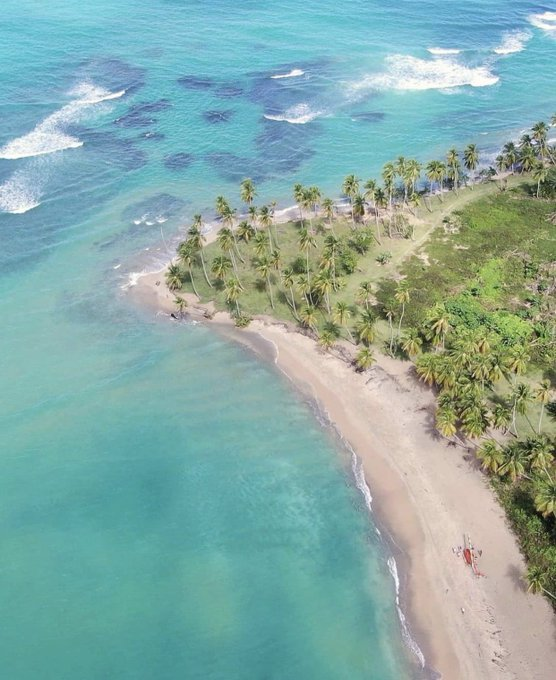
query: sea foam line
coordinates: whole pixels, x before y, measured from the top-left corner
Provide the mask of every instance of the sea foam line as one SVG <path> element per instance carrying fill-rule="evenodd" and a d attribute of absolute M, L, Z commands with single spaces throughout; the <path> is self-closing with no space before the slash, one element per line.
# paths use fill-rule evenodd
<path fill-rule="evenodd" d="M 311 109 L 307 103 L 301 103 L 287 109 L 283 114 L 274 115 L 268 114 L 264 114 L 264 118 L 274 121 L 285 122 L 292 124 L 305 124 L 310 122 L 321 115 L 323 115 L 321 111 Z"/>
<path fill-rule="evenodd" d="M 542 13 L 532 14 L 528 15 L 528 20 L 530 24 L 536 27 L 549 32 L 556 31 L 556 12 L 552 11 L 546 11 Z"/>
<path fill-rule="evenodd" d="M 0 150 L 0 158 L 12 160 L 48 154 L 66 149 L 80 148 L 84 142 L 64 131 L 67 126 L 80 120 L 86 108 L 103 102 L 120 98 L 125 94 L 125 90 L 113 92 L 84 81 L 69 93 L 74 99 L 57 111 L 48 116 L 35 127 L 32 131 L 5 144 Z"/>
<path fill-rule="evenodd" d="M 18 170 L 0 186 L 0 211 L 12 214 L 23 214 L 40 205 L 40 198 L 42 191 L 43 177 L 34 175 L 26 170 Z"/>
<path fill-rule="evenodd" d="M 402 637 L 406 645 L 417 658 L 422 668 L 425 667 L 426 661 L 423 653 L 419 646 L 412 636 L 407 621 L 406 617 L 400 604 L 399 594 L 400 592 L 400 582 L 397 568 L 397 564 L 394 557 L 390 556 L 387 560 L 387 565 L 395 585 L 395 595 L 396 607 L 402 632 Z M 352 455 L 352 469 L 357 487 L 362 494 L 369 512 L 372 514 L 372 494 L 365 478 L 363 466 L 361 462 L 351 447 L 350 447 Z"/>
<path fill-rule="evenodd" d="M 435 56 L 451 55 L 455 55 L 459 54 L 462 50 L 455 48 L 449 48 L 431 47 L 426 50 L 431 54 Z"/>

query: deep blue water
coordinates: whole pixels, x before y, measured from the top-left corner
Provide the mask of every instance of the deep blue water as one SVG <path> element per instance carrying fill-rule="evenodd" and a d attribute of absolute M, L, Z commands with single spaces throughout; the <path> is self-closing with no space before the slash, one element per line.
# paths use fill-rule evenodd
<path fill-rule="evenodd" d="M 501 142 L 556 111 L 556 6 L 522 0 L 461 0 L 309 2 L 130 0 L 4 0 L 0 28 L 0 434 L 0 575 L 0 601 L 5 622 L 0 633 L 0 676 L 12 679 L 57 678 L 400 678 L 410 673 L 396 610 L 394 585 L 385 562 L 389 552 L 379 539 L 352 474 L 350 457 L 274 370 L 202 327 L 159 324 L 129 306 L 123 290 L 131 272 L 155 267 L 168 257 L 165 247 L 195 210 L 209 215 L 215 194 L 238 198 L 237 183 L 248 174 L 257 181 L 260 199 L 288 203 L 294 182 L 315 183 L 334 196 L 345 173 L 376 176 L 384 162 L 401 154 L 425 160 L 442 155 L 447 147 L 477 141 L 487 161 Z"/>

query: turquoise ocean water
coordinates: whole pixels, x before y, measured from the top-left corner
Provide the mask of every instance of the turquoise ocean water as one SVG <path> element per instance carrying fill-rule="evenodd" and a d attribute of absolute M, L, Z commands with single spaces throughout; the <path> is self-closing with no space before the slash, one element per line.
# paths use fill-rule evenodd
<path fill-rule="evenodd" d="M 246 174 L 258 181 L 260 198 L 288 204 L 293 182 L 317 183 L 333 196 L 345 173 L 374 176 L 385 161 L 402 154 L 424 160 L 441 155 L 448 146 L 476 141 L 489 158 L 502 141 L 556 110 L 556 5 L 546 2 L 457 0 L 385 3 L 377 0 L 244 2 L 176 0 L 3 0 L 0 27 L 0 539 L 0 677 L 12 680 L 125 678 L 394 679 L 420 675 L 403 640 L 387 558 L 390 552 L 377 534 L 353 474 L 351 458 L 305 403 L 273 369 L 203 327 L 161 323 L 127 305 L 124 289 L 134 272 L 156 268 L 167 258 L 166 247 L 194 210 L 209 212 L 215 193 L 237 198 L 237 184 Z"/>

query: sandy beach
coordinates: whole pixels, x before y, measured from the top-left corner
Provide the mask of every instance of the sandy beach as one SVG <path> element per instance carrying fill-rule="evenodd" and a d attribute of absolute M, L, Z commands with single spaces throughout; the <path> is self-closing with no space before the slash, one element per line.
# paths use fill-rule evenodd
<path fill-rule="evenodd" d="M 425 655 L 427 669 L 447 680 L 512 679 L 549 680 L 556 665 L 556 629 L 554 613 L 543 597 L 527 594 L 523 578 L 526 566 L 487 481 L 466 449 L 450 445 L 436 434 L 433 421 L 434 401 L 433 393 L 414 378 L 410 363 L 379 356 L 375 367 L 359 375 L 341 357 L 322 351 L 313 340 L 287 326 L 264 319 L 254 320 L 246 331 L 236 331 L 222 312 L 213 317 L 233 337 L 252 346 L 254 336 L 272 343 L 275 365 L 321 406 L 336 429 L 360 458 L 373 498 L 373 511 L 382 530 L 386 530 L 397 549 L 403 605 L 409 619 L 412 634 Z M 161 274 L 143 276 L 129 292 L 130 299 L 156 314 L 175 312 L 174 295 L 167 290 Z M 476 548 L 483 551 L 478 565 L 485 578 L 477 578 L 452 549 L 463 544 L 465 533 L 470 535 Z M 191 315 L 202 319 L 206 309 L 187 296 Z"/>

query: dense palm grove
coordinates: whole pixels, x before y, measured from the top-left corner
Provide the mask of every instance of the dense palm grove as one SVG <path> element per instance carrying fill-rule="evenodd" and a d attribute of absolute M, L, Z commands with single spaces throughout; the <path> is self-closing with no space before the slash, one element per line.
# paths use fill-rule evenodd
<path fill-rule="evenodd" d="M 556 151 L 548 142 L 549 125 L 539 121 L 517 144 L 510 141 L 496 159 L 496 168 L 480 168 L 478 148 L 470 143 L 461 155 L 452 148 L 444 159 L 425 164 L 401 157 L 383 167 L 381 183 L 348 175 L 343 182 L 341 204 L 322 196 L 318 187 L 294 186 L 293 196 L 299 210 L 299 219 L 286 225 L 275 225 L 273 204 L 256 208 L 256 188 L 249 178 L 241 183 L 240 196 L 247 209 L 241 219 L 225 198 L 217 197 L 215 209 L 221 223 L 216 244 L 205 246 L 202 217 L 197 215 L 178 251 L 178 259 L 167 271 L 167 287 L 178 292 L 186 282 L 200 298 L 225 302 L 239 327 L 249 324 L 250 314 L 266 311 L 265 295 L 274 316 L 291 317 L 325 349 L 351 357 L 356 370 L 367 370 L 375 361 L 372 344 L 380 340 L 389 354 L 413 359 L 418 377 L 437 391 L 436 427 L 440 436 L 473 449 L 480 465 L 492 478 L 529 561 L 528 582 L 532 591 L 556 594 L 556 479 L 553 386 L 556 376 L 556 252 L 555 240 Z M 416 255 L 401 263 L 395 276 L 379 278 L 376 272 L 393 257 L 384 245 L 414 238 L 415 216 L 421 204 L 432 212 L 436 194 L 440 205 L 449 190 L 457 194 L 464 186 L 495 179 L 501 191 L 491 202 L 478 203 L 477 211 L 448 214 L 433 235 L 430 248 L 436 259 L 431 264 Z M 523 188 L 507 190 L 507 176 L 524 174 Z M 362 278 L 373 268 L 374 281 Z M 176 302 L 182 311 L 186 303 L 178 296 Z"/>

